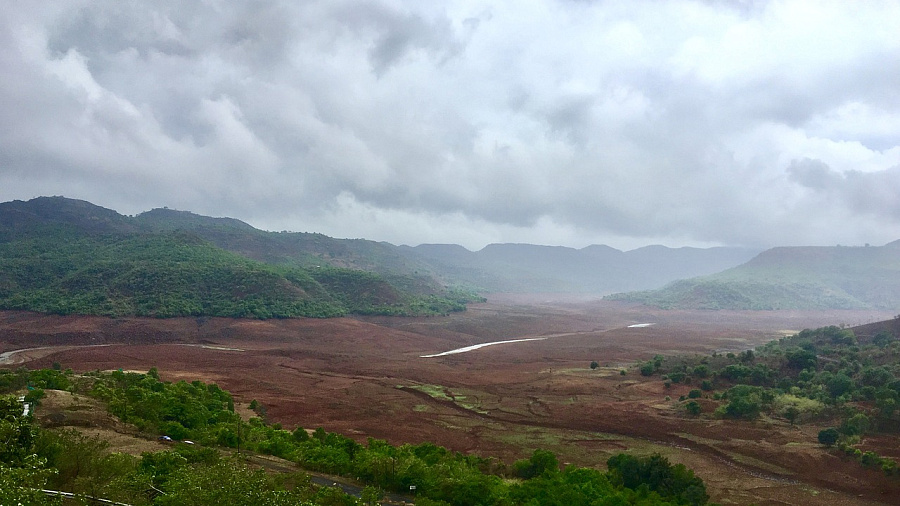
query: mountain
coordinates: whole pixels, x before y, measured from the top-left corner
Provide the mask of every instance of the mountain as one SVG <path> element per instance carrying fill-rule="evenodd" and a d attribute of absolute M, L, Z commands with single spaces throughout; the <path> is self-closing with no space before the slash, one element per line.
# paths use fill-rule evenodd
<path fill-rule="evenodd" d="M 448 291 L 430 278 L 418 279 L 396 275 L 391 279 L 376 273 L 342 267 L 320 261 L 309 267 L 300 265 L 312 255 L 297 252 L 296 262 L 265 262 L 240 253 L 242 248 L 224 249 L 205 237 L 232 238 L 234 243 L 259 257 L 272 250 L 252 245 L 281 245 L 279 234 L 263 232 L 237 220 L 205 217 L 162 209 L 133 219 L 86 202 L 56 197 L 48 197 L 0 204 L 0 308 L 67 314 L 92 314 L 112 316 L 218 316 L 263 318 L 307 316 L 318 317 L 338 316 L 349 313 L 423 315 L 462 310 L 469 295 Z"/>
<path fill-rule="evenodd" d="M 426 245 L 400 248 L 411 258 L 430 265 L 434 273 L 442 279 L 487 291 L 510 292 L 558 292 L 608 294 L 619 291 L 641 290 L 660 287 L 673 280 L 714 273 L 741 264 L 754 256 L 759 250 L 744 248 L 670 248 L 662 246 L 650 246 L 625 252 L 604 245 L 593 245 L 580 249 L 522 244 L 492 244 L 475 253 L 456 245 Z"/>
<path fill-rule="evenodd" d="M 674 282 L 659 290 L 613 295 L 613 299 L 635 301 L 663 308 L 696 309 L 848 309 L 864 308 L 895 309 L 900 305 L 900 240 L 881 247 L 782 247 L 766 250 L 742 265 L 711 275 Z"/>
<path fill-rule="evenodd" d="M 625 252 L 604 245 L 593 245 L 580 249 L 522 244 L 492 244 L 476 252 L 454 245 L 401 246 L 361 239 L 338 239 L 315 233 L 266 232 L 234 218 L 214 218 L 166 208 L 155 209 L 130 218 L 87 202 L 57 197 L 43 197 L 25 202 L 17 201 L 0 204 L 0 241 L 10 241 L 50 234 L 60 240 L 73 241 L 110 235 L 170 235 L 180 233 L 197 238 L 217 248 L 269 266 L 313 272 L 325 268 L 349 269 L 377 274 L 384 281 L 402 292 L 427 296 L 447 296 L 449 286 L 471 291 L 535 293 L 542 292 L 601 294 L 658 288 L 673 280 L 714 273 L 744 263 L 760 251 L 741 248 L 672 248 L 652 246 Z"/>

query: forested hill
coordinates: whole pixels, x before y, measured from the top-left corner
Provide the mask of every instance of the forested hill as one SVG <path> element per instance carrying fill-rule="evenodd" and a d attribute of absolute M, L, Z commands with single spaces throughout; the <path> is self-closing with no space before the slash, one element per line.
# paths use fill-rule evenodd
<path fill-rule="evenodd" d="M 635 301 L 663 308 L 696 309 L 843 309 L 869 308 L 893 310 L 900 307 L 900 240 L 881 247 L 783 247 L 767 250 L 743 265 L 713 275 L 674 282 L 659 290 L 614 295 L 613 299 Z"/>
<path fill-rule="evenodd" d="M 56 197 L 0 203 L 0 308 L 67 314 L 86 314 L 116 316 L 134 315 L 164 317 L 180 316 L 277 317 L 332 317 L 349 313 L 413 315 L 446 313 L 463 309 L 470 296 L 445 289 L 430 279 L 396 275 L 389 279 L 377 273 L 338 267 L 321 262 L 304 267 L 304 257 L 295 262 L 265 263 L 219 247 L 181 223 L 172 220 L 166 227 L 159 220 L 151 226 L 149 218 L 130 218 L 86 202 Z M 243 230 L 247 237 L 266 234 L 238 221 L 198 217 L 211 230 Z"/>
<path fill-rule="evenodd" d="M 229 252 L 266 264 L 305 269 L 330 266 L 376 273 L 393 286 L 408 292 L 431 294 L 440 294 L 446 285 L 484 292 L 544 292 L 605 294 L 622 291 L 658 288 L 673 280 L 714 273 L 746 262 L 760 251 L 746 248 L 673 248 L 650 246 L 630 251 L 621 251 L 607 246 L 595 245 L 579 249 L 521 244 L 491 244 L 476 253 L 456 245 L 399 246 L 362 239 L 336 239 L 318 233 L 270 232 L 259 230 L 237 219 L 206 217 L 189 212 L 160 208 L 129 217 L 87 202 L 59 197 L 42 197 L 25 202 L 15 201 L 0 204 L 0 241 L 66 229 L 88 234 L 170 234 L 177 231 L 187 232 Z"/>

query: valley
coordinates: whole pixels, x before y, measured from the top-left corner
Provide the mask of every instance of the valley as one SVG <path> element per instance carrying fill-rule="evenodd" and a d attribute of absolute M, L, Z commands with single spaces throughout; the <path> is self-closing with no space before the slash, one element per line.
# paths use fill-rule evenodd
<path fill-rule="evenodd" d="M 119 369 L 144 371 L 157 366 L 163 379 L 214 382 L 232 393 L 241 405 L 256 399 L 264 408 L 267 420 L 289 429 L 322 427 L 364 442 L 369 436 L 398 444 L 430 441 L 457 451 L 498 457 L 508 464 L 538 448 L 554 451 L 562 462 L 601 468 L 610 456 L 623 452 L 639 455 L 659 453 L 694 470 L 705 481 L 713 501 L 726 504 L 885 504 L 900 492 L 898 481 L 822 449 L 815 439 L 821 427 L 812 422 L 796 425 L 768 416 L 755 421 L 722 420 L 711 415 L 716 401 L 703 397 L 704 415 L 689 418 L 676 400 L 694 386 L 679 384 L 666 388 L 659 377 L 642 377 L 636 365 L 655 356 L 739 352 L 802 329 L 833 325 L 854 326 L 891 318 L 893 314 L 872 310 L 782 311 L 665 311 L 632 304 L 575 297 L 497 294 L 450 316 L 407 318 L 376 316 L 328 319 L 120 318 L 48 315 L 12 311 L 0 312 L 0 354 L 26 348 L 40 348 L 8 356 L 13 363 L 6 366 L 50 367 L 55 363 L 79 371 Z M 422 358 L 447 351 L 492 342 L 516 340 L 460 353 Z M 896 436 L 880 436 L 882 448 L 896 447 Z"/>

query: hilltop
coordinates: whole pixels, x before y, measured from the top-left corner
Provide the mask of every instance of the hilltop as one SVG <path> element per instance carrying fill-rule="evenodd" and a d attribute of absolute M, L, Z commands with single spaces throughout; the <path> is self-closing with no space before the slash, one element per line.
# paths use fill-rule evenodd
<path fill-rule="evenodd" d="M 762 310 L 789 309 L 896 309 L 900 304 L 900 240 L 881 247 L 782 247 L 766 250 L 744 264 L 713 275 L 677 281 L 658 290 L 613 295 L 611 299 L 639 302 L 656 307 L 678 309 L 739 309 Z"/>

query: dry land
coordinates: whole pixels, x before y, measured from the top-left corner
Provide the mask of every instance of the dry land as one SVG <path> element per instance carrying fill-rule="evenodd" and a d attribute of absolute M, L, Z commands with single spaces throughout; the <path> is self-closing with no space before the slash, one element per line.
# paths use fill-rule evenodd
<path fill-rule="evenodd" d="M 657 452 L 694 469 L 706 483 L 714 501 L 726 504 L 895 504 L 900 494 L 900 481 L 819 448 L 816 424 L 792 426 L 784 420 L 724 421 L 711 416 L 717 401 L 702 399 L 704 415 L 688 417 L 676 400 L 693 387 L 679 384 L 666 389 L 659 377 L 642 378 L 633 364 L 653 356 L 744 350 L 797 330 L 836 324 L 856 325 L 889 318 L 894 315 L 871 311 L 800 312 L 664 311 L 626 304 L 574 298 L 494 295 L 466 312 L 445 317 L 237 320 L 220 318 L 126 319 L 42 315 L 20 312 L 0 312 L 0 353 L 6 367 L 49 367 L 55 362 L 77 371 L 118 369 L 143 370 L 156 366 L 163 379 L 216 382 L 244 404 L 255 398 L 266 408 L 268 420 L 287 427 L 320 427 L 359 439 L 380 438 L 396 444 L 431 441 L 459 451 L 498 457 L 508 463 L 542 447 L 556 452 L 563 462 L 602 468 L 609 456 L 622 452 L 644 455 Z M 463 353 L 427 358 L 422 357 L 484 342 L 547 338 L 487 346 Z M 900 436 L 880 436 L 871 442 L 887 455 L 899 446 Z M 22 348 L 42 348 L 8 354 Z M 590 370 L 592 359 L 601 366 Z"/>

